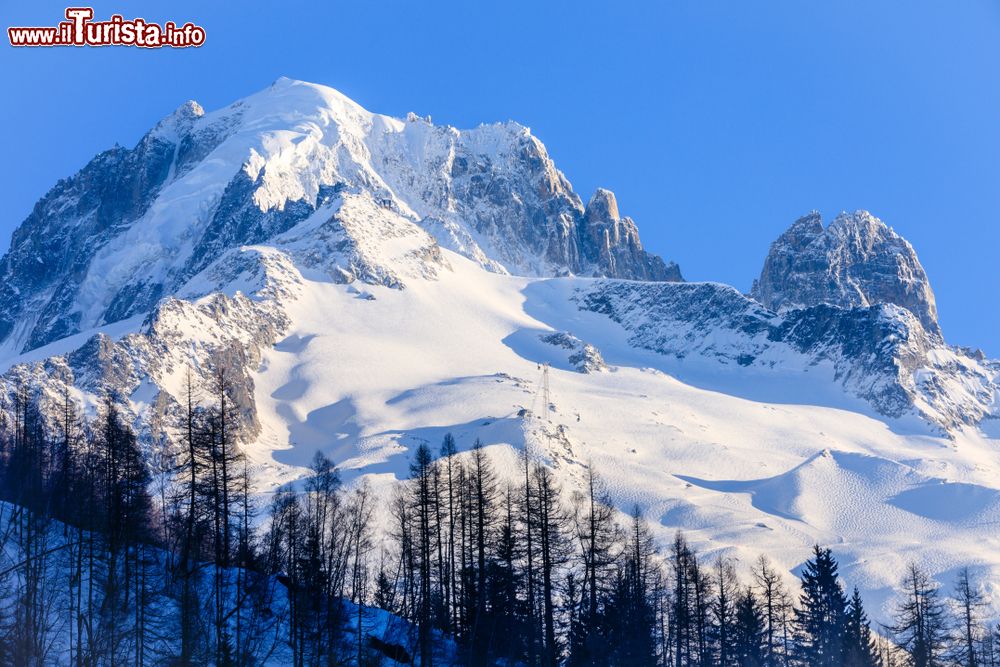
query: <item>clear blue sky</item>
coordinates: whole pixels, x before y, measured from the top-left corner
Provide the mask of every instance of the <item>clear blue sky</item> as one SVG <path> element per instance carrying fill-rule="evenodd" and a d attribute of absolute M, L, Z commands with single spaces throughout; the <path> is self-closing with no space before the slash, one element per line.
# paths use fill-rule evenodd
<path fill-rule="evenodd" d="M 636 218 L 646 247 L 678 262 L 688 279 L 724 281 L 747 291 L 772 240 L 799 215 L 816 208 L 828 219 L 844 209 L 868 208 L 913 242 L 932 280 L 947 338 L 1000 356 L 1000 157 L 1000 4 L 994 0 L 840 0 L 833 2 L 794 0 L 662 0 L 639 2 L 361 1 L 149 2 L 94 2 L 98 19 L 116 12 L 157 21 L 193 21 L 207 28 L 207 44 L 198 50 L 81 49 L 21 50 L 0 46 L 0 125 L 5 133 L 0 166 L 0 250 L 39 195 L 115 142 L 132 146 L 153 123 L 191 97 L 211 110 L 264 87 L 281 75 L 332 85 L 373 111 L 401 115 L 410 110 L 459 127 L 512 118 L 531 127 L 585 200 L 597 185 L 616 190 L 622 212 Z M 65 3 L 0 1 L 4 25 L 53 25 L 61 18 Z"/>

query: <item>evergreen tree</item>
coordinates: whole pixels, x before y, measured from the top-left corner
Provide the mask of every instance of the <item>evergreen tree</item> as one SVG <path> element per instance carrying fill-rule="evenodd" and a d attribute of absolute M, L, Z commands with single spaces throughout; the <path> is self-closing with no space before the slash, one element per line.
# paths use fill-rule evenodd
<path fill-rule="evenodd" d="M 717 664 L 721 667 L 729 667 L 735 663 L 734 639 L 733 628 L 735 622 L 737 598 L 741 595 L 736 573 L 732 563 L 720 557 L 716 563 L 714 578 L 715 597 L 712 607 L 714 619 L 713 635 L 714 643 L 717 648 Z"/>
<path fill-rule="evenodd" d="M 537 573 L 538 550 L 535 540 L 539 525 L 538 516 L 541 510 L 538 501 L 538 495 L 534 490 L 531 475 L 533 460 L 527 442 L 521 456 L 523 475 L 520 504 L 523 550 L 524 611 L 526 615 L 525 622 L 525 657 L 529 667 L 536 667 L 539 663 L 543 632 L 538 596 Z"/>
<path fill-rule="evenodd" d="M 536 464 L 531 485 L 535 490 L 535 518 L 534 527 L 537 532 L 537 546 L 539 553 L 538 577 L 540 586 L 542 630 L 541 662 L 544 667 L 556 667 L 563 649 L 557 636 L 556 599 L 560 571 L 568 561 L 570 546 L 568 537 L 567 518 L 560 500 L 560 490 L 551 471 L 543 465 Z"/>
<path fill-rule="evenodd" d="M 48 557 L 52 503 L 45 489 L 45 475 L 48 463 L 46 453 L 48 449 L 40 413 L 26 386 L 22 384 L 17 387 L 14 399 L 13 440 L 11 444 L 9 464 L 5 477 L 6 492 L 16 505 L 15 511 L 9 516 L 5 531 L 12 531 L 15 557 L 19 559 L 13 583 L 13 604 L 8 653 L 14 665 L 43 665 L 51 628 L 50 608 L 52 591 L 49 581 L 50 561 Z"/>
<path fill-rule="evenodd" d="M 982 622 L 984 596 L 968 570 L 960 571 L 953 599 L 954 620 L 933 581 L 915 564 L 907 569 L 891 640 L 873 633 L 857 587 L 847 600 L 831 551 L 817 547 L 803 569 L 800 605 L 795 612 L 778 572 L 763 557 L 754 564 L 748 589 L 727 560 L 705 568 L 680 532 L 670 548 L 668 569 L 637 507 L 629 521 L 621 521 L 593 469 L 567 515 L 553 471 L 528 455 L 503 489 L 482 444 L 459 456 L 453 437 L 445 437 L 438 462 L 425 445 L 416 450 L 408 479 L 390 502 L 394 523 L 379 561 L 374 563 L 371 521 L 375 500 L 363 484 L 348 494 L 333 463 L 318 453 L 303 484 L 276 493 L 264 529 L 253 530 L 252 469 L 240 455 L 231 421 L 228 380 L 215 376 L 216 406 L 197 407 L 191 382 L 181 408 L 173 492 L 158 486 L 159 513 L 154 513 L 149 468 L 121 402 L 108 395 L 93 420 L 80 416 L 67 391 L 55 398 L 32 394 L 24 384 L 0 400 L 0 547 L 12 563 L 0 571 L 0 665 L 261 665 L 282 645 L 294 667 L 374 664 L 380 653 L 429 665 L 445 656 L 437 638 L 449 635 L 459 647 L 457 661 L 469 665 L 656 667 L 895 667 L 1000 667 L 1000 637 Z M 406 618 L 413 636 L 399 647 L 369 635 L 372 604 Z"/>
<path fill-rule="evenodd" d="M 798 629 L 799 660 L 814 667 L 839 667 L 842 658 L 845 617 L 847 602 L 839 581 L 837 564 L 830 550 L 817 546 L 813 549 L 813 558 L 806 562 L 801 577 L 800 607 L 795 611 Z"/>
<path fill-rule="evenodd" d="M 843 649 L 843 667 L 878 667 L 879 663 L 877 650 L 859 590 L 855 587 L 846 609 L 844 626 Z"/>
<path fill-rule="evenodd" d="M 766 646 L 765 642 L 766 632 L 765 620 L 758 600 L 752 589 L 747 586 L 737 597 L 734 608 L 733 640 L 732 638 L 734 662 L 739 667 L 760 667 L 766 664 Z"/>
<path fill-rule="evenodd" d="M 492 651 L 493 627 L 488 586 L 488 563 L 495 547 L 497 507 L 496 475 L 481 442 L 477 438 L 470 453 L 470 460 L 467 482 L 468 541 L 469 561 L 467 565 L 467 612 L 469 635 L 467 644 L 471 662 L 475 664 L 486 664 Z"/>
<path fill-rule="evenodd" d="M 783 640 L 787 624 L 782 621 L 787 617 L 788 597 L 780 575 L 771 565 L 766 556 L 761 555 L 756 562 L 753 572 L 753 578 L 758 590 L 765 624 L 765 647 L 764 652 L 765 664 L 772 665 L 781 664 L 781 658 L 787 657 Z"/>
<path fill-rule="evenodd" d="M 574 523 L 579 549 L 579 557 L 582 573 L 580 597 L 577 603 L 576 623 L 571 627 L 569 665 L 605 665 L 610 658 L 604 605 L 608 598 L 621 549 L 620 530 L 614 521 L 614 515 L 601 481 L 591 466 L 588 470 L 586 494 L 577 493 L 574 497 Z"/>
<path fill-rule="evenodd" d="M 609 665 L 652 667 L 656 664 L 655 633 L 655 619 L 652 602 L 652 577 L 655 567 L 653 561 L 655 550 L 651 537 L 637 506 L 633 511 L 628 540 L 606 613 L 610 654 Z"/>
<path fill-rule="evenodd" d="M 695 555 L 689 561 L 689 574 L 692 627 L 695 653 L 692 657 L 692 663 L 706 667 L 712 666 L 715 659 L 715 651 L 711 639 L 711 611 L 713 606 L 714 594 L 710 572 L 703 568 Z"/>
<path fill-rule="evenodd" d="M 691 564 L 696 559 L 682 533 L 678 531 L 673 542 L 671 554 L 671 564 L 673 573 L 671 627 L 671 643 L 675 667 L 697 664 L 693 657 L 693 630 L 690 575 L 692 569 Z"/>
<path fill-rule="evenodd" d="M 180 649 L 177 661 L 179 667 L 189 667 L 205 660 L 205 630 L 201 625 L 201 570 L 197 565 L 199 558 L 204 555 L 206 530 L 204 525 L 205 485 L 202 478 L 209 466 L 210 452 L 206 446 L 206 431 L 196 406 L 194 386 L 191 369 L 187 368 L 182 405 L 183 419 L 180 430 L 181 446 L 174 476 L 178 485 L 174 522 L 178 527 L 179 557 L 175 576 L 179 581 L 179 629 Z"/>
<path fill-rule="evenodd" d="M 440 453 L 444 477 L 443 483 L 444 487 L 441 500 L 444 507 L 444 515 L 447 521 L 446 558 L 443 585 L 444 606 L 448 611 L 442 627 L 446 632 L 453 632 L 458 624 L 456 595 L 457 595 L 455 550 L 456 544 L 456 522 L 457 482 L 456 465 L 457 443 L 450 432 L 443 437 Z"/>
<path fill-rule="evenodd" d="M 418 605 L 415 619 L 418 627 L 418 642 L 421 665 L 433 665 L 432 627 L 433 623 L 431 589 L 433 563 L 432 558 L 432 538 L 434 534 L 433 520 L 435 515 L 434 509 L 437 499 L 433 497 L 432 474 L 433 458 L 428 447 L 422 444 L 418 448 L 411 466 L 410 475 L 414 485 L 415 539 L 417 547 L 418 587 Z"/>
<path fill-rule="evenodd" d="M 514 565 L 520 556 L 520 546 L 517 540 L 518 536 L 515 527 L 514 492 L 509 486 L 503 498 L 503 519 L 497 536 L 495 557 L 488 563 L 487 589 L 492 653 L 499 658 L 512 660 L 521 659 L 527 654 L 523 639 L 525 635 L 527 616 L 524 606 L 517 593 L 523 588 L 520 572 Z"/>

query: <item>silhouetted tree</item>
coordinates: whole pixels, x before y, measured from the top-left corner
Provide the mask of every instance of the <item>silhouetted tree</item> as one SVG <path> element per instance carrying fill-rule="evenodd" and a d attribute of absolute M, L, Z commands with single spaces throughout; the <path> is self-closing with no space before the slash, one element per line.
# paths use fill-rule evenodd
<path fill-rule="evenodd" d="M 878 667 L 879 662 L 877 650 L 859 590 L 855 587 L 845 612 L 843 644 L 843 655 L 842 664 L 846 667 Z"/>
<path fill-rule="evenodd" d="M 740 667 L 760 667 L 766 664 L 766 647 L 765 643 L 766 631 L 765 619 L 756 595 L 750 587 L 746 587 L 737 597 L 734 607 L 733 642 L 732 654 L 734 658 L 734 663 Z"/>
<path fill-rule="evenodd" d="M 813 558 L 805 563 L 801 577 L 800 607 L 795 611 L 798 628 L 798 651 L 800 660 L 815 667 L 839 667 L 843 653 L 843 644 L 845 612 L 847 602 L 839 581 L 837 564 L 830 550 L 816 546 L 813 551 Z"/>
<path fill-rule="evenodd" d="M 913 667 L 936 667 L 942 664 L 947 646 L 949 623 L 946 609 L 939 597 L 938 588 L 916 564 L 909 564 L 903 583 L 905 596 L 898 608 L 893 630 L 899 645 L 907 655 Z"/>

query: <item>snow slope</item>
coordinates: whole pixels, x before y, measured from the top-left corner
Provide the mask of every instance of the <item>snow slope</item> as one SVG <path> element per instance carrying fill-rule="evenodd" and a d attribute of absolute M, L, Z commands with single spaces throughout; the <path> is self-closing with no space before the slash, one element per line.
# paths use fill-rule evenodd
<path fill-rule="evenodd" d="M 727 553 L 748 564 L 764 551 L 791 572 L 806 559 L 814 542 L 833 547 L 850 582 L 859 584 L 878 617 L 907 560 L 920 561 L 945 585 L 960 565 L 1000 583 L 1000 397 L 998 363 L 947 344 L 908 308 L 876 295 L 898 293 L 878 282 L 913 275 L 873 250 L 847 276 L 866 278 L 865 300 L 845 303 L 811 293 L 812 304 L 775 312 L 726 285 L 679 282 L 679 270 L 642 250 L 633 221 L 620 215 L 612 193 L 600 190 L 585 207 L 528 129 L 511 123 L 460 131 L 414 117 L 403 120 L 371 114 L 330 88 L 281 79 L 266 90 L 210 114 L 190 102 L 151 130 L 135 149 L 109 151 L 45 196 L 19 231 L 0 267 L 0 393 L 28 382 L 47 403 L 67 384 L 89 410 L 108 392 L 132 419 L 148 452 L 173 447 L 186 374 L 207 398 L 213 369 L 223 363 L 232 374 L 236 430 L 266 493 L 298 479 L 317 449 L 335 459 L 350 480 L 368 479 L 378 490 L 405 476 L 415 446 L 453 433 L 463 449 L 481 438 L 502 470 L 514 472 L 518 452 L 527 448 L 551 464 L 569 491 L 591 464 L 606 478 L 615 503 L 625 513 L 638 503 L 665 542 L 680 528 L 704 553 Z M 542 364 L 550 364 L 551 405 L 541 404 Z"/>
<path fill-rule="evenodd" d="M 705 552 L 725 552 L 748 564 L 763 551 L 792 571 L 805 560 L 813 543 L 832 545 L 849 580 L 861 586 L 876 609 L 887 599 L 906 561 L 916 558 L 944 582 L 959 567 L 969 563 L 985 577 L 1000 582 L 1000 539 L 994 529 L 1000 518 L 1000 441 L 970 427 L 948 439 L 917 418 L 886 419 L 833 383 L 833 365 L 783 371 L 727 368 L 700 358 L 679 360 L 630 346 L 626 330 L 602 315 L 580 310 L 561 293 L 601 282 L 587 279 L 525 279 L 486 273 L 463 258 L 445 253 L 451 269 L 435 281 L 415 283 L 403 292 L 377 286 L 366 289 L 372 298 L 362 298 L 349 286 L 304 279 L 301 297 L 288 309 L 293 324 L 283 339 L 263 355 L 254 390 L 262 425 L 252 456 L 270 466 L 269 483 L 278 485 L 295 476 L 286 466 L 305 466 L 315 450 L 323 451 L 355 475 L 381 480 L 405 477 L 410 453 L 420 441 L 436 447 L 447 431 L 465 448 L 480 437 L 515 475 L 515 451 L 527 446 L 550 461 L 571 489 L 591 462 L 606 477 L 616 503 L 625 512 L 638 502 L 664 541 L 683 528 Z M 569 330 L 598 349 L 610 369 L 583 374 L 568 362 L 568 349 L 541 341 L 541 333 Z M 539 395 L 540 363 L 551 363 L 552 408 L 546 422 Z M 518 416 L 525 407 L 535 416 Z"/>

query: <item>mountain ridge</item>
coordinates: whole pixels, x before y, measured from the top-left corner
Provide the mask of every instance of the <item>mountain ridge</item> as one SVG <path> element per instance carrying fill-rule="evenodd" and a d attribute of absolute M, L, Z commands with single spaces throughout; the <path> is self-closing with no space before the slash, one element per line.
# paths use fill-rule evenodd
<path fill-rule="evenodd" d="M 356 282 L 404 289 L 411 280 L 435 279 L 452 268 L 442 250 L 453 251 L 491 272 L 539 278 L 574 275 L 574 266 L 600 278 L 638 281 L 636 287 L 609 283 L 603 294 L 627 294 L 636 303 L 647 303 L 646 321 L 629 343 L 681 358 L 693 353 L 746 365 L 759 364 L 762 352 L 778 344 L 819 363 L 836 359 L 836 380 L 892 419 L 912 410 L 948 433 L 997 414 L 995 362 L 943 342 L 933 292 L 913 247 L 867 210 L 841 215 L 825 227 L 816 211 L 798 219 L 773 244 L 749 296 L 771 312 L 767 313 L 707 285 L 679 291 L 654 286 L 683 280 L 679 268 L 643 251 L 635 221 L 621 215 L 614 193 L 599 187 L 585 206 L 528 128 L 510 121 L 463 131 L 410 114 L 403 120 L 372 113 L 332 88 L 281 78 L 266 89 L 211 113 L 189 100 L 158 122 L 133 149 L 113 148 L 49 191 L 14 235 L 11 249 L 0 261 L 0 272 L 9 278 L 0 285 L 0 348 L 15 356 L 80 332 L 143 315 L 148 329 L 163 300 L 201 298 L 223 289 L 236 278 L 218 267 L 239 266 L 244 273 L 267 274 L 264 257 L 277 256 L 297 270 L 347 285 Z M 628 328 L 616 310 L 591 293 L 581 307 L 601 311 Z M 723 330 L 744 338 L 716 349 L 705 345 Z M 692 326 L 701 339 L 673 334 Z M 245 293 L 267 300 L 255 287 Z M 656 326 L 647 318 L 665 316 Z M 49 271 L 55 262 L 67 270 Z"/>
<path fill-rule="evenodd" d="M 406 475 L 408 454 L 452 431 L 463 449 L 479 438 L 504 463 L 528 448 L 545 458 L 567 484 L 576 484 L 590 461 L 605 473 L 618 508 L 641 503 L 663 541 L 682 528 L 708 552 L 748 557 L 753 549 L 774 554 L 789 570 L 804 560 L 812 543 L 843 542 L 846 565 L 874 596 L 891 584 L 878 558 L 892 564 L 917 534 L 938 571 L 970 562 L 1000 574 L 999 544 L 972 539 L 969 525 L 994 516 L 993 505 L 971 513 L 968 523 L 951 525 L 919 504 L 936 492 L 912 491 L 883 476 L 888 460 L 924 484 L 936 479 L 993 489 L 1000 474 L 995 418 L 1000 416 L 1000 364 L 947 343 L 927 318 L 934 295 L 911 246 L 870 214 L 858 215 L 859 232 L 816 242 L 829 229 L 806 219 L 806 270 L 783 274 L 781 261 L 764 262 L 773 308 L 718 282 L 683 282 L 678 268 L 644 253 L 635 222 L 622 214 L 613 193 L 599 188 L 585 205 L 527 128 L 509 122 L 461 132 L 412 115 L 402 120 L 371 114 L 330 89 L 280 80 L 275 86 L 218 111 L 202 113 L 194 102 L 180 106 L 132 149 L 111 149 L 43 198 L 0 265 L 4 280 L 0 398 L 29 386 L 54 419 L 65 391 L 92 414 L 108 396 L 133 426 L 149 459 L 176 451 L 186 382 L 201 396 L 212 396 L 216 372 L 230 373 L 233 435 L 258 473 L 260 490 L 276 490 L 298 478 L 318 450 L 341 463 L 347 480 L 368 479 L 379 489 Z M 814 490 L 795 487 L 781 503 L 756 503 L 735 480 L 799 480 L 806 460 L 837 488 L 849 489 L 857 477 L 879 492 L 864 496 L 913 521 L 883 535 L 819 518 Z M 541 405 L 542 372 L 551 384 L 550 405 Z M 787 242 L 774 254 L 799 267 Z M 837 278 L 809 292 L 814 273 Z M 857 250 L 843 239 L 874 240 Z M 836 466 L 814 457 L 829 449 Z"/>
<path fill-rule="evenodd" d="M 467 131 L 435 126 L 412 115 L 406 121 L 371 113 L 332 89 L 280 78 L 268 89 L 207 115 L 196 102 L 187 102 L 158 123 L 133 149 L 114 148 L 99 155 L 77 174 L 56 184 L 13 235 L 11 248 L 0 262 L 0 343 L 21 352 L 96 325 L 107 324 L 146 311 L 229 248 L 261 242 L 289 230 L 325 204 L 336 189 L 369 194 L 375 202 L 429 231 L 435 242 L 476 260 L 489 270 L 527 275 L 584 274 L 655 280 L 680 280 L 679 269 L 643 251 L 635 226 L 629 218 L 589 216 L 571 186 L 527 128 L 514 123 L 483 125 Z M 60 273 L 51 258 L 73 270 Z M 96 201 L 82 196 L 97 191 Z M 28 331 L 14 331 L 15 322 Z"/>

